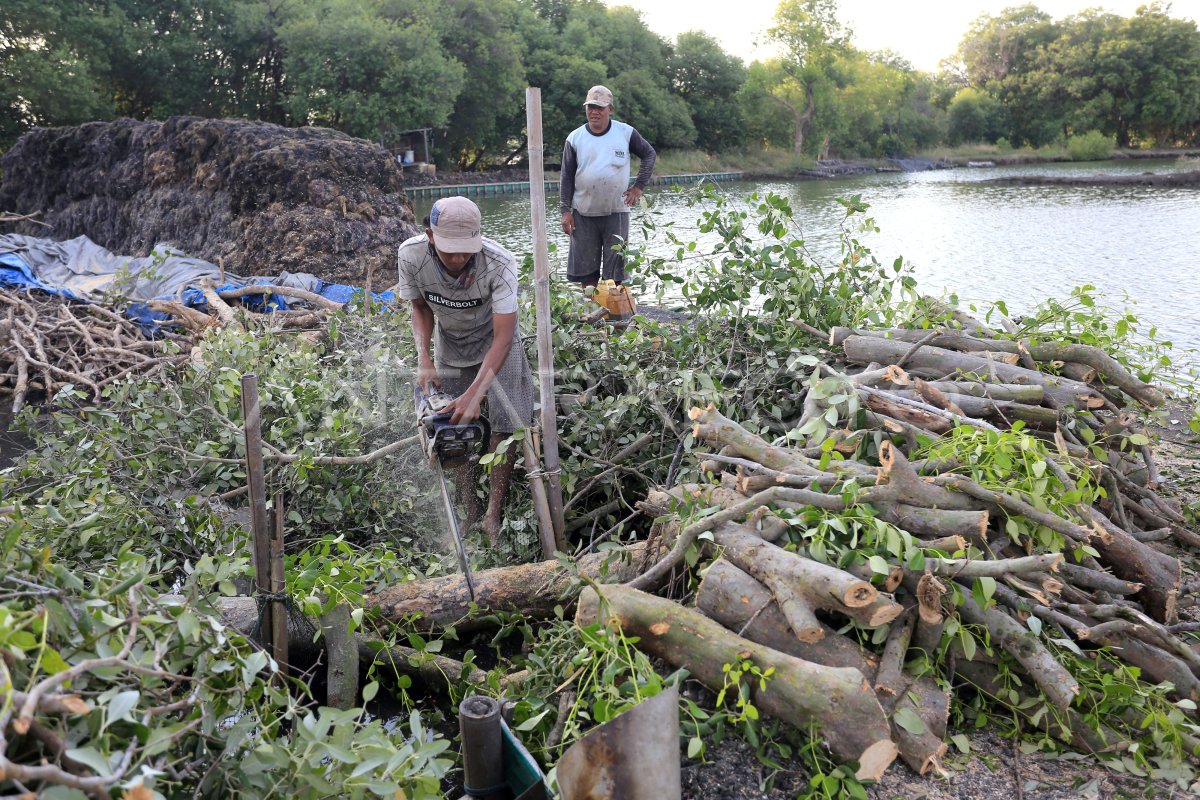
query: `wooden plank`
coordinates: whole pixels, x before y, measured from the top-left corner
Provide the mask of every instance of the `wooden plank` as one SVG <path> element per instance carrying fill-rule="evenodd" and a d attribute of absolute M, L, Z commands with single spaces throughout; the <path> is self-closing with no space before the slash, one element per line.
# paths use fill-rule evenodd
<path fill-rule="evenodd" d="M 261 413 L 256 375 L 252 373 L 241 376 L 241 397 L 245 443 L 246 466 L 251 512 L 252 552 L 255 574 L 256 593 L 264 594 L 271 592 L 270 551 L 270 533 L 266 503 L 265 476 L 261 438 Z M 266 644 L 272 642 L 272 631 L 270 615 L 263 617 L 261 641 Z"/>

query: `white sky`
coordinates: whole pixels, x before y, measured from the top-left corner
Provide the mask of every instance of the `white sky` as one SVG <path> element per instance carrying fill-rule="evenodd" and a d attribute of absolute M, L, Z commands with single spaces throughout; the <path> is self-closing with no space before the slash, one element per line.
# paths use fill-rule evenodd
<path fill-rule="evenodd" d="M 934 72 L 941 60 L 952 54 L 971 23 L 982 14 L 996 15 L 1006 7 L 1023 5 L 1023 0 L 924 0 L 919 3 L 907 3 L 896 0 L 839 0 L 838 18 L 852 30 L 854 46 L 869 51 L 888 49 L 896 51 L 919 69 Z M 685 30 L 701 30 L 716 38 L 725 50 L 748 62 L 772 56 L 773 52 L 765 42 L 765 32 L 771 25 L 778 0 L 733 0 L 727 3 L 708 0 L 603 0 L 609 6 L 630 6 L 641 12 L 644 20 L 651 30 L 670 40 Z M 1148 0 L 1031 0 L 1037 7 L 1057 20 L 1094 6 L 1127 17 Z M 1200 21 L 1200 0 L 1173 0 L 1169 12 L 1170 16 Z"/>

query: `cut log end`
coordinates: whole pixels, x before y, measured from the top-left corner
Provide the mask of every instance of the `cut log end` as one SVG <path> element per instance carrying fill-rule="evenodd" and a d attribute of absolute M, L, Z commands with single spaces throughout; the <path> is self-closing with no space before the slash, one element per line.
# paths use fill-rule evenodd
<path fill-rule="evenodd" d="M 875 628 L 890 623 L 898 617 L 904 610 L 903 606 L 885 597 L 880 596 L 877 600 L 875 606 L 872 611 L 860 620 L 869 627 Z"/>
<path fill-rule="evenodd" d="M 895 760 L 899 753 L 897 746 L 890 740 L 881 740 L 869 746 L 861 755 L 859 759 L 859 767 L 855 774 L 859 780 L 879 780 L 887 769 Z"/>
<path fill-rule="evenodd" d="M 843 604 L 850 608 L 860 608 L 865 607 L 873 603 L 878 597 L 879 593 L 877 589 L 869 583 L 865 582 L 859 582 L 850 586 L 843 595 L 841 599 Z"/>
<path fill-rule="evenodd" d="M 898 566 L 894 566 L 881 585 L 884 592 L 891 593 L 895 591 L 898 586 L 902 583 L 904 575 L 904 571 L 902 567 Z M 965 542 L 962 548 L 965 549 Z"/>
<path fill-rule="evenodd" d="M 898 386 L 903 386 L 911 384 L 911 380 L 907 372 L 902 368 L 894 364 L 887 366 L 885 375 L 887 380 Z"/>
<path fill-rule="evenodd" d="M 878 457 L 880 464 L 880 468 L 878 472 L 877 483 L 882 484 L 886 483 L 891 476 L 891 472 L 895 464 L 895 449 L 893 445 L 890 441 L 885 439 L 878 445 Z"/>
<path fill-rule="evenodd" d="M 825 638 L 824 628 L 811 626 L 798 628 L 794 627 L 792 629 L 799 641 L 805 644 L 814 644 L 821 641 Z"/>
<path fill-rule="evenodd" d="M 927 756 L 922 760 L 917 768 L 918 774 L 923 776 L 931 773 L 938 776 L 942 776 L 947 774 L 941 764 L 941 759 L 945 754 L 947 750 L 947 745 L 943 742 L 940 747 L 938 752 Z"/>

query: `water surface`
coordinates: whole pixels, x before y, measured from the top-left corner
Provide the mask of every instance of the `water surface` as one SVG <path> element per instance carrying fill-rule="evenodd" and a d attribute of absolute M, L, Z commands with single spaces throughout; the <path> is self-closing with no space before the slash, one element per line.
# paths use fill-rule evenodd
<path fill-rule="evenodd" d="M 1093 284 L 1115 308 L 1129 307 L 1147 327 L 1154 325 L 1178 346 L 1200 349 L 1200 279 L 1200 189 L 1138 186 L 1003 186 L 988 182 L 993 178 L 1023 175 L 1085 176 L 1200 169 L 1200 162 L 1178 159 L 1035 165 L 865 175 L 818 181 L 763 181 L 723 184 L 721 190 L 737 198 L 770 191 L 788 198 L 808 249 L 826 259 L 837 253 L 837 233 L 844 211 L 835 198 L 861 195 L 880 230 L 860 237 L 884 264 L 900 256 L 913 265 L 920 289 L 929 295 L 950 292 L 972 301 L 1004 300 L 1015 315 L 1027 311 L 1048 297 L 1066 298 L 1074 285 Z M 526 194 L 480 198 L 485 233 L 520 255 L 531 250 L 530 199 Z M 705 243 L 706 238 L 694 230 L 700 212 L 662 186 L 650 188 L 651 207 L 635 210 L 630 239 L 641 244 L 640 220 L 674 221 L 678 231 Z M 550 258 L 558 277 L 565 277 L 566 237 L 560 232 L 556 194 L 546 198 L 548 239 L 560 248 Z M 662 256 L 675 249 L 664 243 L 651 241 L 646 248 Z M 427 213 L 431 200 L 417 204 L 418 219 Z"/>

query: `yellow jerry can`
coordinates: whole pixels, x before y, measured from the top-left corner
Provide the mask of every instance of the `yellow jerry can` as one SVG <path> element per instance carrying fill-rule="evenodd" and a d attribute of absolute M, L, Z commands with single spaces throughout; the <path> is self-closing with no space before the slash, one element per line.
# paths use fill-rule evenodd
<path fill-rule="evenodd" d="M 617 284 L 612 279 L 598 282 L 592 299 L 607 310 L 609 318 L 613 320 L 629 320 L 636 312 L 636 302 L 627 286 Z"/>

